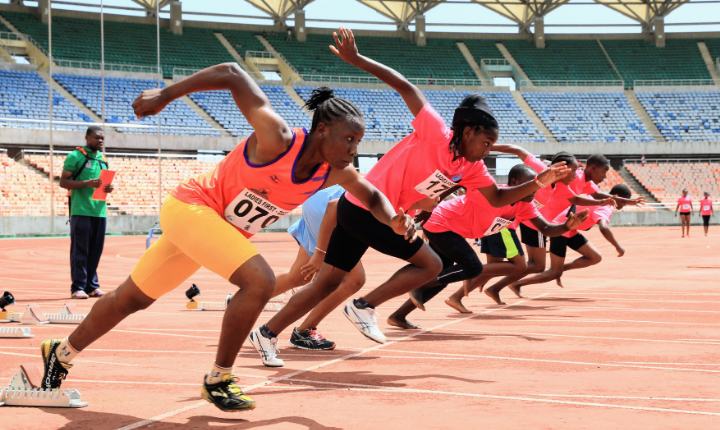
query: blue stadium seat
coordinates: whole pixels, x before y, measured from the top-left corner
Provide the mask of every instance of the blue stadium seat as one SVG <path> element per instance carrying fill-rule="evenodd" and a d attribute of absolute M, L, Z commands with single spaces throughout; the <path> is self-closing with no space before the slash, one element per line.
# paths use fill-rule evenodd
<path fill-rule="evenodd" d="M 681 142 L 706 141 L 720 141 L 720 91 L 695 91 L 693 92 L 636 92 L 637 97 L 666 140 Z"/>
<path fill-rule="evenodd" d="M 139 124 L 150 126 L 145 128 L 127 127 L 118 127 L 119 132 L 134 133 L 157 134 L 157 116 L 148 117 L 138 120 L 135 116 L 131 105 L 133 100 L 143 91 L 148 89 L 157 88 L 157 82 L 152 80 L 117 78 L 105 78 L 105 110 L 106 122 L 121 124 Z M 168 135 L 188 135 L 219 136 L 218 132 L 214 130 L 207 122 L 181 100 L 176 100 L 168 105 L 160 116 L 162 123 L 162 133 Z M 54 79 L 100 117 L 102 110 L 102 101 L 101 78 L 94 76 L 55 74 Z"/>
<path fill-rule="evenodd" d="M 551 93 L 539 92 L 522 92 L 524 98 L 559 142 L 652 142 L 653 138 L 646 129 L 624 93 L 620 92 L 594 92 L 590 93 L 560 92 Z"/>
<path fill-rule="evenodd" d="M 47 84 L 37 73 L 29 71 L 10 70 L 0 69 L 0 117 L 25 120 L 49 120 L 49 88 Z M 53 89 L 53 120 L 60 122 L 52 124 L 54 130 L 84 130 L 87 126 L 64 124 L 61 122 L 93 122 L 90 118 Z M 31 129 L 49 129 L 49 123 L 5 120 L 0 120 L 0 127 Z"/>

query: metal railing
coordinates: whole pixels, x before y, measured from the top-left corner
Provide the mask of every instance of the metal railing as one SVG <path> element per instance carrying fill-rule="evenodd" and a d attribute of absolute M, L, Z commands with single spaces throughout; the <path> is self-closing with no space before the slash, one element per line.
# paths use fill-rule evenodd
<path fill-rule="evenodd" d="M 644 159 L 646 164 L 654 163 L 652 164 L 671 163 L 686 163 L 690 164 L 704 162 L 716 163 L 720 163 L 720 158 L 693 158 L 695 159 L 687 158 L 663 158 L 659 159 Z M 625 164 L 642 164 L 642 159 L 624 159 L 623 162 Z"/>
<path fill-rule="evenodd" d="M 261 51 L 247 50 L 245 53 L 245 58 L 263 58 L 276 59 L 276 56 L 272 53 L 268 51 Z"/>
<path fill-rule="evenodd" d="M 483 64 L 485 66 L 512 66 L 512 63 L 508 60 L 504 58 L 500 59 L 501 58 L 482 58 L 480 64 L 482 68 Z"/>
<path fill-rule="evenodd" d="M 533 86 L 540 87 L 624 87 L 624 81 L 620 80 L 535 80 L 529 81 L 521 79 L 519 87 L 529 87 Z"/>
<path fill-rule="evenodd" d="M 373 76 L 368 76 L 358 75 L 359 76 L 346 75 L 342 76 L 338 75 L 302 74 L 298 76 L 303 80 L 309 82 L 329 82 L 352 83 L 377 83 L 381 84 L 384 82 Z M 493 82 L 489 80 L 467 79 L 457 79 L 435 78 L 432 77 L 428 78 L 407 78 L 409 82 L 418 85 L 434 85 L 457 86 L 494 86 Z"/>
<path fill-rule="evenodd" d="M 112 63 L 104 63 L 104 71 L 114 71 L 138 73 L 144 73 L 157 75 L 158 71 L 162 74 L 162 67 L 126 64 Z M 97 62 L 60 59 L 53 59 L 54 64 L 59 67 L 76 68 L 94 70 L 102 70 L 103 63 Z"/>
<path fill-rule="evenodd" d="M 23 41 L 27 42 L 31 44 L 46 56 L 50 53 L 41 45 L 37 42 L 30 36 L 26 34 L 19 34 L 12 32 L 0 32 L 0 44 L 4 44 L 1 42 L 4 40 Z"/>
<path fill-rule="evenodd" d="M 32 216 L 51 217 L 50 204 L 49 203 L 44 205 L 22 205 L 0 204 L 0 217 L 26 217 Z M 116 205 L 108 204 L 106 208 L 108 216 L 130 215 L 137 216 L 151 216 L 156 217 L 158 213 L 157 205 Z M 61 216 L 68 216 L 68 208 L 66 204 L 60 203 L 54 204 L 55 214 Z M 141 215 L 137 212 L 148 212 Z"/>
<path fill-rule="evenodd" d="M 190 154 L 168 154 L 164 153 L 160 154 L 154 153 L 137 153 L 115 152 L 106 152 L 103 154 L 107 157 L 118 157 L 127 158 L 131 157 L 136 158 L 147 158 L 153 160 L 158 158 L 158 156 L 164 159 L 196 159 L 210 155 L 206 153 Z M 48 155 L 50 151 L 48 150 L 32 149 L 23 149 L 21 152 L 22 156 L 26 155 Z M 67 155 L 72 151 L 62 151 L 54 150 L 52 154 L 59 155 Z M 221 154 L 211 154 L 218 157 Z"/>
<path fill-rule="evenodd" d="M 633 81 L 633 87 L 635 88 L 645 86 L 707 86 L 716 85 L 712 79 L 665 79 L 663 80 L 637 80 Z"/>

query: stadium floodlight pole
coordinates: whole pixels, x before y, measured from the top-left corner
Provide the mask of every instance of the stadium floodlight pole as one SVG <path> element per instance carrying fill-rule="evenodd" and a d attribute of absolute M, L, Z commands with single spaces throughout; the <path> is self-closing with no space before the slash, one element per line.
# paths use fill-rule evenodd
<path fill-rule="evenodd" d="M 162 177 L 161 156 L 161 114 L 160 111 L 157 115 L 158 127 L 157 131 L 158 133 L 158 210 L 158 223 L 160 218 L 160 211 L 163 199 Z M 160 27 L 159 6 L 160 0 L 155 0 L 156 14 L 156 23 L 157 45 L 157 64 L 158 84 L 158 88 L 162 88 L 162 80 L 160 60 Z"/>
<path fill-rule="evenodd" d="M 104 63 L 105 58 L 104 53 L 105 53 L 104 46 L 104 0 L 101 0 L 100 4 L 101 32 L 101 94 L 102 98 L 101 111 L 101 119 L 104 127 L 105 123 L 105 83 L 105 61 Z"/>
<path fill-rule="evenodd" d="M 54 185 L 54 159 L 53 154 L 54 150 L 53 137 L 53 90 L 52 83 L 53 79 L 52 72 L 52 15 L 51 11 L 52 7 L 52 0 L 48 0 L 47 6 L 48 20 L 48 72 L 49 78 L 48 82 L 49 90 L 49 146 L 50 150 L 49 155 L 50 195 L 50 232 L 55 234 L 55 230 Z"/>

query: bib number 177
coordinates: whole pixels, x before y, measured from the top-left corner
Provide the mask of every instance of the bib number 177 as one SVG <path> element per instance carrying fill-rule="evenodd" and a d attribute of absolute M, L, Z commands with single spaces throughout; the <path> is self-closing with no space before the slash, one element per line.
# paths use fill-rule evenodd
<path fill-rule="evenodd" d="M 429 198 L 433 199 L 440 195 L 457 184 L 449 179 L 440 171 L 436 170 L 433 174 L 424 181 L 415 186 L 415 190 L 420 193 L 423 194 Z"/>
<path fill-rule="evenodd" d="M 251 234 L 254 234 L 265 228 L 287 215 L 290 211 L 282 209 L 273 204 L 249 190 L 245 188 L 225 209 L 224 214 L 226 219 L 235 226 Z"/>

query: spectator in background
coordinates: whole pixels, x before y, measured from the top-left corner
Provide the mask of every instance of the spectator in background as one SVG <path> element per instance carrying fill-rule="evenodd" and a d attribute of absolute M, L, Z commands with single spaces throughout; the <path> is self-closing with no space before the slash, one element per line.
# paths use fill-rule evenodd
<path fill-rule="evenodd" d="M 691 237 L 689 235 L 690 220 L 693 212 L 693 206 L 692 199 L 688 196 L 689 192 L 687 188 L 682 190 L 682 196 L 678 200 L 675 212 L 675 215 L 677 218 L 678 210 L 680 210 L 681 225 L 682 235 L 683 239 L 686 235 L 686 229 L 687 231 L 687 237 Z"/>
<path fill-rule="evenodd" d="M 710 219 L 714 214 L 712 205 L 713 203 L 710 197 L 710 193 L 706 191 L 704 194 L 704 199 L 701 200 L 700 205 L 700 213 L 703 219 L 703 223 L 705 236 L 707 236 L 709 227 Z"/>
<path fill-rule="evenodd" d="M 101 200 L 93 200 L 92 196 L 96 188 L 103 186 L 100 175 L 101 170 L 108 169 L 108 164 L 103 154 L 105 134 L 100 126 L 90 126 L 85 133 L 86 145 L 71 152 L 66 158 L 60 180 L 60 187 L 70 190 L 69 197 L 71 248 L 70 252 L 72 287 L 71 285 L 71 299 L 86 299 L 90 297 L 99 297 L 105 294 L 99 287 L 97 269 L 103 249 L 106 229 L 106 202 Z M 104 191 L 108 193 L 113 192 L 113 185 L 107 184 Z"/>
<path fill-rule="evenodd" d="M 292 31 L 289 27 L 287 31 L 287 36 L 286 41 L 291 41 L 292 39 Z"/>

